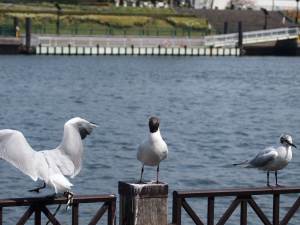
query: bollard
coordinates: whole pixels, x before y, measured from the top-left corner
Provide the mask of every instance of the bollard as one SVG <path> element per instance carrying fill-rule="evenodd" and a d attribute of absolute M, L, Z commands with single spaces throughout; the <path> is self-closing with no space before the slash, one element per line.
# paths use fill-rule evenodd
<path fill-rule="evenodd" d="M 239 38 L 238 47 L 240 48 L 240 52 L 242 52 L 243 48 L 243 29 L 242 22 L 239 22 Z"/>
<path fill-rule="evenodd" d="M 158 45 L 159 52 L 158 55 L 160 56 L 161 55 L 160 52 L 161 47 L 162 46 Z"/>
<path fill-rule="evenodd" d="M 119 181 L 118 192 L 120 196 L 119 213 L 119 225 L 154 225 L 167 225 L 168 203 L 168 184 L 152 184 L 151 182 L 147 182 L 147 184 L 135 184 L 135 182 L 131 182 Z"/>
<path fill-rule="evenodd" d="M 228 23 L 226 20 L 224 23 L 224 32 L 222 33 L 227 34 L 228 34 Z"/>
<path fill-rule="evenodd" d="M 14 18 L 14 27 L 15 35 L 14 33 L 15 37 L 17 37 L 19 36 L 19 18 L 15 17 Z"/>

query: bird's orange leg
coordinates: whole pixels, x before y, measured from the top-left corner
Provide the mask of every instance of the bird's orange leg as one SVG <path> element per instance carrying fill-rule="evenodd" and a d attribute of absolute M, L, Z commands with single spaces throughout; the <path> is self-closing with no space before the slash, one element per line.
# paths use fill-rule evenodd
<path fill-rule="evenodd" d="M 141 171 L 141 174 L 140 181 L 134 184 L 147 184 L 144 182 L 142 182 L 142 177 L 144 170 L 144 164 Z"/>

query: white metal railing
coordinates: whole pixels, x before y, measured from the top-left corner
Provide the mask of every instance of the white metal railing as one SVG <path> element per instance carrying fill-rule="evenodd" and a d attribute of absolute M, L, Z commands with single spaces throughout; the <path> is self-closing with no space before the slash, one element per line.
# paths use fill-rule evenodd
<path fill-rule="evenodd" d="M 274 29 L 257 31 L 245 32 L 243 34 L 243 44 L 270 41 L 294 38 L 296 38 L 298 34 L 298 28 L 280 28 L 278 29 Z M 235 45 L 238 41 L 238 33 L 233 33 L 235 34 L 229 34 L 210 36 L 205 36 L 204 41 L 205 45 L 216 46 L 214 47 L 220 46 Z"/>
<path fill-rule="evenodd" d="M 82 37 L 78 36 L 74 37 L 61 36 L 55 37 L 35 36 L 37 37 L 31 39 L 31 45 L 36 46 L 42 45 L 43 46 L 65 46 L 69 45 L 74 46 L 86 46 L 84 47 L 90 46 L 90 47 L 99 45 L 100 46 L 105 46 L 109 47 L 113 46 L 118 47 L 128 47 L 132 45 L 142 47 L 159 47 L 157 46 L 166 47 L 181 47 L 185 46 L 190 47 L 200 46 L 204 44 L 204 37 L 198 38 L 174 38 L 170 37 L 148 38 L 126 37 L 122 38 L 122 37 L 116 38 L 118 37 Z M 25 42 L 25 38 L 24 36 L 23 42 Z"/>

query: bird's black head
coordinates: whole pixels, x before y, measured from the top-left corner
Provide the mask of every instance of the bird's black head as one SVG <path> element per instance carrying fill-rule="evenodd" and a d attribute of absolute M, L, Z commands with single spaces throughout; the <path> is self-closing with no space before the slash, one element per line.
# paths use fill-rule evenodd
<path fill-rule="evenodd" d="M 149 128 L 151 133 L 154 133 L 158 131 L 159 125 L 159 120 L 155 117 L 151 117 L 149 120 Z"/>

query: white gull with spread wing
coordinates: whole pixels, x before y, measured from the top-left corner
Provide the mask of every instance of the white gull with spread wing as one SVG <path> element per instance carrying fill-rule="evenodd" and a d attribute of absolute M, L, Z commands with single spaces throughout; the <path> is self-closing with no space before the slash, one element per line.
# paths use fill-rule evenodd
<path fill-rule="evenodd" d="M 34 151 L 28 143 L 21 132 L 14 130 L 5 129 L 0 131 L 0 157 L 6 160 L 19 169 L 25 174 L 31 177 L 36 182 L 38 178 L 44 181 L 44 187 L 34 189 L 29 191 L 34 191 L 39 193 L 39 190 L 46 187 L 46 185 L 55 190 L 53 197 L 59 192 L 63 190 L 70 190 L 71 186 L 73 186 L 64 175 L 70 176 L 72 178 L 78 174 L 81 169 L 83 160 L 83 148 L 82 141 L 87 135 L 91 133 L 94 128 L 98 126 L 97 124 L 91 123 L 83 119 L 76 117 L 65 123 L 64 128 L 63 140 L 59 146 L 52 150 Z"/>

